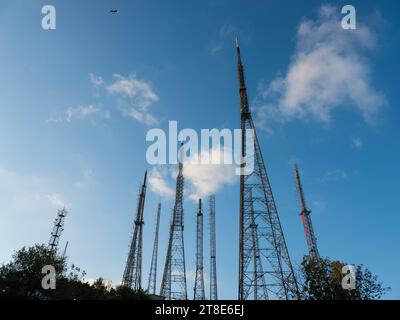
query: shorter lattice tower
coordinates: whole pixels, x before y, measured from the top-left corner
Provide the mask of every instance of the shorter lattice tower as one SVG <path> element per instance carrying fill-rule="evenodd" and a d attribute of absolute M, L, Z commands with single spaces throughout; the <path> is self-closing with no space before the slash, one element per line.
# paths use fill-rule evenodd
<path fill-rule="evenodd" d="M 194 300 L 205 300 L 204 280 L 203 265 L 203 220 L 202 201 L 203 200 L 199 199 L 198 210 L 196 220 L 196 272 L 195 276 L 194 295 Z"/>
<path fill-rule="evenodd" d="M 161 203 L 159 203 L 158 206 L 157 211 L 156 224 L 154 242 L 152 256 L 150 271 L 148 283 L 148 293 L 153 294 L 155 294 L 156 289 L 157 273 L 158 248 L 159 228 L 160 223 Z"/>
<path fill-rule="evenodd" d="M 209 198 L 209 217 L 210 239 L 210 300 L 218 300 L 217 287 L 217 282 L 216 259 L 216 235 L 215 212 L 215 195 L 211 195 Z"/>
<path fill-rule="evenodd" d="M 169 232 L 169 238 L 167 251 L 163 275 L 160 292 L 161 296 L 168 300 L 187 300 L 187 293 L 186 270 L 185 262 L 184 239 L 184 222 L 183 199 L 184 178 L 183 175 L 183 156 L 182 151 L 183 142 L 180 143 L 179 158 L 179 170 L 176 181 L 176 186 L 175 203 L 172 215 L 172 219 Z"/>
<path fill-rule="evenodd" d="M 304 193 L 301 182 L 297 162 L 295 165 L 295 171 L 296 187 L 299 198 L 301 209 L 300 215 L 302 219 L 308 250 L 311 257 L 319 258 L 319 254 L 317 246 L 316 239 L 313 229 L 311 218 L 311 212 L 306 205 Z"/>
<path fill-rule="evenodd" d="M 54 222 L 54 226 L 51 235 L 48 246 L 51 251 L 56 252 L 57 252 L 58 246 L 62 231 L 64 230 L 64 223 L 67 212 L 65 208 L 62 209 L 57 212 L 57 216 Z"/>
<path fill-rule="evenodd" d="M 123 276 L 122 283 L 123 286 L 129 287 L 135 290 L 141 290 L 142 258 L 143 225 L 144 223 L 143 216 L 145 200 L 146 190 L 147 171 L 146 170 L 143 184 L 140 190 L 137 209 L 136 214 L 136 218 L 134 222 L 134 230 L 130 248 Z"/>

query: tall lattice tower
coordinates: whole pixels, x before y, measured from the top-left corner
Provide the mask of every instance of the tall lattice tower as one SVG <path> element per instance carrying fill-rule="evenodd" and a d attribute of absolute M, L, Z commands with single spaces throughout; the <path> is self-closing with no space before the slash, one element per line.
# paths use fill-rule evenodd
<path fill-rule="evenodd" d="M 142 260 L 143 225 L 144 223 L 143 218 L 146 190 L 147 170 L 145 173 L 143 185 L 141 186 L 138 201 L 136 216 L 134 223 L 134 230 L 133 234 L 130 248 L 124 272 L 122 281 L 122 285 L 137 290 L 141 290 Z"/>
<path fill-rule="evenodd" d="M 297 162 L 295 165 L 295 171 L 296 187 L 299 198 L 301 209 L 300 215 L 302 219 L 308 250 L 311 257 L 319 258 L 319 254 L 317 246 L 316 239 L 313 229 L 312 223 L 310 215 L 311 211 L 307 207 L 306 205 L 304 193 L 301 182 Z"/>
<path fill-rule="evenodd" d="M 169 240 L 163 275 L 161 286 L 160 295 L 164 297 L 168 300 L 187 300 L 187 293 L 186 272 L 184 246 L 184 223 L 183 200 L 183 189 L 184 183 L 182 158 L 180 153 L 179 166 L 179 171 L 177 177 L 175 203 L 172 216 L 172 221 L 170 227 Z M 183 145 L 181 142 L 181 150 Z"/>
<path fill-rule="evenodd" d="M 54 222 L 53 231 L 52 229 L 51 235 L 48 246 L 51 251 L 56 252 L 57 252 L 58 246 L 62 231 L 64 230 L 64 223 L 67 212 L 65 208 L 58 210 L 57 216 Z"/>
<path fill-rule="evenodd" d="M 204 280 L 203 265 L 203 218 L 202 201 L 203 200 L 199 199 L 198 210 L 196 221 L 196 270 L 194 290 L 194 300 L 205 300 Z"/>
<path fill-rule="evenodd" d="M 266 286 L 268 290 L 268 296 L 272 299 L 290 299 L 299 297 L 297 284 L 283 233 L 269 180 L 267 174 L 258 140 L 253 123 L 248 101 L 243 65 L 242 64 L 238 40 L 236 37 L 236 45 L 238 64 L 238 74 L 241 112 L 242 152 L 242 173 L 240 177 L 240 222 L 239 257 L 239 282 L 238 299 L 243 300 L 257 298 Z M 247 129 L 253 130 L 254 136 L 254 153 L 247 154 L 245 133 Z M 245 175 L 244 168 L 246 164 L 254 162 L 254 169 L 252 173 Z M 268 298 L 264 293 L 262 298 Z"/>
<path fill-rule="evenodd" d="M 215 195 L 210 195 L 209 200 L 209 218 L 210 240 L 210 300 L 218 300 L 217 287 L 217 282 L 216 259 L 216 236 L 215 213 Z"/>
<path fill-rule="evenodd" d="M 253 287 L 254 289 L 249 299 L 260 300 L 269 300 L 266 278 L 262 263 L 262 254 L 259 243 L 260 240 L 258 232 L 258 224 L 256 223 L 254 206 L 254 202 L 252 194 L 252 189 L 249 192 L 250 217 L 249 226 L 249 231 L 251 238 L 251 245 L 252 255 L 250 264 L 252 264 L 253 270 Z"/>
<path fill-rule="evenodd" d="M 161 203 L 159 203 L 158 206 L 157 211 L 156 224 L 154 242 L 150 271 L 148 283 L 148 287 L 147 291 L 151 294 L 155 294 L 156 289 L 157 273 L 158 248 L 159 228 L 160 223 Z"/>

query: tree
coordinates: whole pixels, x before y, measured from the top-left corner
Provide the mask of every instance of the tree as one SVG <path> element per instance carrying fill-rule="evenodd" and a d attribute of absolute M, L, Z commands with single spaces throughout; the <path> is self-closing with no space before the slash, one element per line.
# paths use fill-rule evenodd
<path fill-rule="evenodd" d="M 43 267 L 47 265 L 51 265 L 55 268 L 57 277 L 55 279 L 60 279 L 61 275 L 65 272 L 66 268 L 65 261 L 49 250 L 43 245 L 35 245 L 34 247 L 26 248 L 25 247 L 13 254 L 13 261 L 0 267 L 0 295 L 12 298 L 15 297 L 23 297 L 29 299 L 38 296 L 43 290 L 41 286 L 41 282 L 44 275 L 41 272 Z"/>
<path fill-rule="evenodd" d="M 343 289 L 342 284 L 343 277 L 342 268 L 348 264 L 338 261 L 332 261 L 327 258 L 316 258 L 305 256 L 302 261 L 300 278 L 302 283 L 301 288 L 301 293 L 302 299 L 309 300 L 371 300 L 380 299 L 390 288 L 384 286 L 373 273 L 362 265 L 356 266 L 355 289 Z"/>
<path fill-rule="evenodd" d="M 131 299 L 136 300 L 147 300 L 150 298 L 149 297 L 145 292 L 141 290 L 137 291 L 133 291 L 132 289 L 125 286 L 117 286 L 115 290 L 114 288 L 112 292 L 112 298 L 110 299 L 127 300 Z"/>
<path fill-rule="evenodd" d="M 148 296 L 142 292 L 135 292 L 131 288 L 121 287 L 114 289 L 110 283 L 101 278 L 97 279 L 91 284 L 84 280 L 85 272 L 78 267 L 73 265 L 68 269 L 66 260 L 47 248 L 45 245 L 36 245 L 32 247 L 22 249 L 14 253 L 13 258 L 11 262 L 0 267 L 0 298 L 13 299 L 31 299 L 50 300 L 65 299 L 69 300 L 130 299 L 148 299 Z M 54 267 L 56 272 L 56 290 L 46 290 L 42 288 L 42 280 L 44 276 L 42 269 L 45 265 L 50 265 Z"/>

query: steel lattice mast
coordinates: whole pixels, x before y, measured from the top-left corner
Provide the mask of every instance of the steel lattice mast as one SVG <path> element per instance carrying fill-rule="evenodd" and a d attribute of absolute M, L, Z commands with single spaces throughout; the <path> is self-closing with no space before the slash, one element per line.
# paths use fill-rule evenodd
<path fill-rule="evenodd" d="M 239 257 L 239 285 L 238 296 L 239 300 L 253 299 L 251 297 L 259 297 L 265 283 L 267 287 L 269 298 L 290 299 L 299 297 L 298 288 L 275 203 L 258 140 L 253 123 L 248 101 L 247 92 L 245 83 L 244 70 L 241 59 L 238 40 L 236 37 L 236 46 L 238 62 L 238 75 L 241 113 L 242 149 L 242 169 L 246 163 L 254 162 L 254 169 L 252 173 L 245 175 L 243 169 L 240 178 L 240 222 Z M 246 142 L 245 133 L 247 129 L 254 130 L 254 154 L 246 154 Z M 258 248 L 253 244 L 255 225 L 257 230 Z M 258 263 L 254 263 L 254 259 L 258 254 L 263 270 L 258 270 Z"/>
<path fill-rule="evenodd" d="M 176 189 L 175 203 L 172 216 L 172 221 L 170 227 L 168 246 L 163 275 L 160 292 L 160 295 L 164 297 L 168 300 L 187 300 L 187 293 L 186 272 L 184 246 L 184 223 L 183 200 L 183 189 L 184 183 L 182 158 L 180 156 L 179 163 L 179 171 L 177 176 Z"/>
<path fill-rule="evenodd" d="M 144 223 L 143 218 L 144 207 L 145 201 L 146 190 L 147 170 L 144 177 L 144 181 L 140 191 L 137 208 L 135 221 L 134 222 L 134 230 L 131 244 L 123 276 L 122 283 L 123 286 L 129 287 L 135 290 L 141 290 L 142 258 L 142 250 L 143 228 Z"/>
<path fill-rule="evenodd" d="M 53 231 L 52 229 L 51 235 L 48 246 L 51 251 L 56 252 L 57 252 L 58 246 L 62 231 L 64 230 L 64 223 L 67 212 L 65 208 L 58 210 L 57 216 L 54 222 Z"/>
<path fill-rule="evenodd" d="M 65 245 L 62 257 L 64 260 L 66 258 L 66 254 L 68 246 L 68 242 L 69 244 L 68 240 Z"/>
<path fill-rule="evenodd" d="M 316 239 L 313 229 L 312 223 L 310 215 L 311 211 L 307 207 L 306 205 L 304 193 L 301 182 L 297 162 L 295 165 L 295 171 L 296 187 L 299 198 L 301 209 L 300 215 L 302 219 L 308 250 L 311 257 L 319 258 L 319 254 L 317 246 Z"/>
<path fill-rule="evenodd" d="M 203 220 L 202 201 L 203 200 L 199 199 L 198 210 L 196 221 L 196 270 L 194 290 L 194 300 L 205 300 L 204 280 L 203 265 Z"/>
<path fill-rule="evenodd" d="M 217 282 L 216 259 L 216 247 L 215 212 L 215 195 L 211 195 L 209 198 L 209 202 L 210 236 L 210 300 L 218 300 L 217 289 Z"/>
<path fill-rule="evenodd" d="M 150 271 L 148 283 L 148 289 L 147 291 L 151 294 L 155 294 L 156 288 L 157 275 L 158 245 L 159 231 L 160 219 L 161 207 L 161 203 L 159 203 L 158 206 L 157 211 L 156 224 L 154 242 L 152 257 Z"/>
<path fill-rule="evenodd" d="M 248 232 L 251 233 L 247 236 L 251 237 L 251 247 L 253 270 L 254 268 L 253 275 L 252 285 L 254 289 L 253 292 L 253 300 L 269 300 L 265 274 L 262 264 L 262 252 L 260 251 L 259 242 L 263 240 L 259 238 L 258 228 L 258 224 L 256 224 L 254 208 L 254 203 L 252 195 L 252 189 L 249 193 L 250 213 L 250 222 Z"/>

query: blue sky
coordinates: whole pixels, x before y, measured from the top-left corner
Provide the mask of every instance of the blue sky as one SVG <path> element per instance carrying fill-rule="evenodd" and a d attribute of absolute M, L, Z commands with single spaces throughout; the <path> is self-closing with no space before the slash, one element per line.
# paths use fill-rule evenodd
<path fill-rule="evenodd" d="M 152 179 L 145 206 L 144 255 L 144 282 L 147 286 L 157 202 L 162 200 L 158 281 L 160 280 L 165 257 L 168 225 L 173 204 L 170 191 L 174 189 L 174 167 L 152 168 L 146 163 L 146 132 L 153 127 L 167 129 L 169 120 L 178 120 L 178 128 L 239 128 L 239 112 L 234 35 L 239 33 L 249 95 L 262 149 L 292 260 L 296 265 L 307 251 L 294 187 L 293 162 L 298 160 L 321 255 L 353 263 L 367 265 L 392 291 L 385 297 L 395 299 L 400 297 L 399 275 L 400 261 L 396 248 L 400 243 L 398 228 L 400 221 L 398 196 L 400 175 L 398 165 L 400 158 L 398 118 L 399 88 L 399 4 L 395 1 L 353 1 L 357 14 L 357 31 L 340 30 L 340 7 L 349 3 L 312 1 L 300 3 L 296 1 L 83 1 L 14 1 L 0 2 L 0 35 L 4 46 L 0 53 L 0 185 L 0 262 L 9 261 L 12 252 L 24 246 L 48 240 L 57 209 L 65 203 L 69 210 L 60 246 L 69 240 L 69 259 L 87 271 L 89 278 L 104 277 L 116 283 L 121 280 L 128 249 L 137 199 L 137 192 L 145 170 L 150 170 Z M 237 179 L 218 176 L 213 180 L 208 180 L 195 170 L 187 171 L 185 210 L 185 242 L 187 269 L 191 275 L 195 268 L 195 220 L 196 204 L 189 198 L 192 193 L 216 191 L 217 223 L 217 262 L 220 298 L 237 298 L 237 273 L 239 188 Z M 41 7 L 49 2 L 57 8 L 57 30 L 45 31 L 41 28 Z M 208 242 L 205 242 L 205 268 L 208 275 Z M 193 281 L 188 279 L 188 295 L 193 296 Z M 121 10 L 117 16 L 107 12 L 115 6 Z"/>

